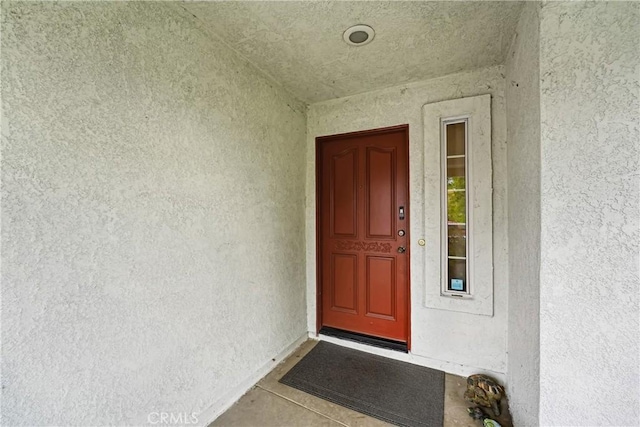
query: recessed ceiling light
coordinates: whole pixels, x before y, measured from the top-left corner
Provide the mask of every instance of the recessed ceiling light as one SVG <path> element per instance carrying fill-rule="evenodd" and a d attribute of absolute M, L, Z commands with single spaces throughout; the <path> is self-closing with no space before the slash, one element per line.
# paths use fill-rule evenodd
<path fill-rule="evenodd" d="M 369 43 L 374 39 L 375 35 L 374 29 L 369 26 L 365 25 L 356 25 L 349 28 L 344 32 L 343 37 L 344 41 L 348 44 L 354 46 L 361 46 L 365 45 Z"/>

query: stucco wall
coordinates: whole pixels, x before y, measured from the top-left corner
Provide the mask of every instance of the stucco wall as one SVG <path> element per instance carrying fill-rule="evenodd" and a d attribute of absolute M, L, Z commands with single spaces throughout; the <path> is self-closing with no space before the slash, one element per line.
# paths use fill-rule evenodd
<path fill-rule="evenodd" d="M 305 333 L 304 249 L 305 108 L 204 31 L 192 16 L 176 5 L 156 3 L 2 3 L 2 425 L 118 425 L 147 423 L 147 414 L 154 411 L 201 413 Z"/>
<path fill-rule="evenodd" d="M 525 6 L 519 20 L 514 39 L 506 61 L 506 96 L 509 239 L 509 294 L 507 355 L 509 403 L 515 426 L 538 426 L 539 392 L 539 324 L 540 212 L 540 95 L 539 72 L 539 3 L 529 2 Z"/>
<path fill-rule="evenodd" d="M 640 411 L 640 284 L 638 259 L 640 235 L 640 205 L 639 148 L 640 4 L 629 2 L 585 2 L 565 3 L 547 2 L 541 9 L 540 38 L 541 112 L 541 197 L 540 388 L 540 422 L 544 425 L 637 425 Z"/>
<path fill-rule="evenodd" d="M 316 324 L 315 141 L 317 136 L 370 129 L 408 123 L 410 128 L 410 160 L 411 292 L 411 337 L 412 353 L 427 365 L 462 374 L 466 374 L 479 369 L 500 374 L 506 373 L 507 266 L 506 145 L 506 129 L 503 66 L 497 66 L 476 71 L 451 75 L 444 77 L 310 105 L 308 113 L 306 213 L 308 329 L 315 334 Z M 424 180 L 422 106 L 427 103 L 488 93 L 492 95 L 492 112 L 494 263 L 494 317 L 425 308 L 424 248 L 418 245 L 418 239 L 424 237 L 424 202 Z"/>

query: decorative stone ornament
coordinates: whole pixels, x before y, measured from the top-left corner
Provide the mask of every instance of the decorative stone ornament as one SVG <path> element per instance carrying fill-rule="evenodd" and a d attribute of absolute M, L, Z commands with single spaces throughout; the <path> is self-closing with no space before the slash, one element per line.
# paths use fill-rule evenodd
<path fill-rule="evenodd" d="M 496 417 L 500 416 L 500 410 L 501 400 L 504 395 L 504 388 L 495 381 L 495 380 L 488 376 L 480 374 L 477 374 L 467 377 L 467 390 L 464 395 L 465 399 L 470 402 L 484 407 L 491 408 Z"/>

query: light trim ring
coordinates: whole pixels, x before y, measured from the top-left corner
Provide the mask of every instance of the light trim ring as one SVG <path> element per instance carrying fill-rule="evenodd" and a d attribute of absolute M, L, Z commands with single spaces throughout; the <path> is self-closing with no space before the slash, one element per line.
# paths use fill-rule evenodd
<path fill-rule="evenodd" d="M 347 29 L 343 34 L 343 38 L 345 42 L 349 45 L 354 46 L 363 46 L 370 43 L 374 39 L 375 35 L 375 31 L 370 26 L 366 25 L 356 25 Z M 358 42 L 357 39 L 358 36 L 364 36 L 360 33 L 364 33 L 368 36 L 364 41 Z"/>

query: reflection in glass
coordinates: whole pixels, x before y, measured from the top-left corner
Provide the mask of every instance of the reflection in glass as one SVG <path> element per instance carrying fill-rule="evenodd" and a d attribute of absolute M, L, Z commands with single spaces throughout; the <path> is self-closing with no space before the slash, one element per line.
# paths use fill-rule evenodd
<path fill-rule="evenodd" d="M 447 158 L 447 180 L 448 184 L 451 179 L 453 184 L 455 182 L 460 182 L 464 183 L 465 177 L 465 157 L 457 157 L 453 158 Z"/>
<path fill-rule="evenodd" d="M 448 259 L 448 289 L 456 291 L 466 292 L 467 288 L 466 271 L 466 260 L 454 259 Z"/>
<path fill-rule="evenodd" d="M 447 195 L 447 212 L 448 222 L 451 223 L 463 224 L 466 223 L 466 191 L 449 191 Z"/>
<path fill-rule="evenodd" d="M 447 156 L 458 155 L 465 155 L 465 122 L 461 122 L 459 123 L 451 124 L 447 125 Z"/>
<path fill-rule="evenodd" d="M 466 183 L 465 176 L 448 176 L 447 179 L 447 188 L 450 190 L 464 190 L 466 186 Z"/>
<path fill-rule="evenodd" d="M 448 227 L 448 239 L 449 251 L 448 255 L 455 257 L 466 257 L 466 226 L 450 225 Z"/>

